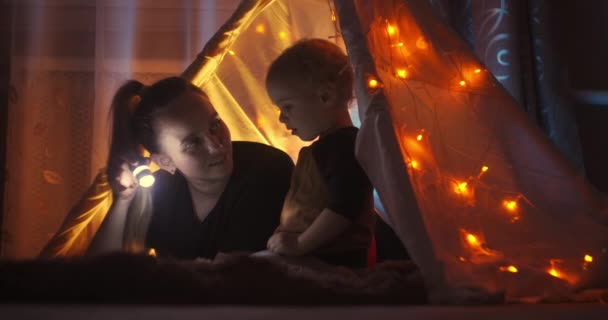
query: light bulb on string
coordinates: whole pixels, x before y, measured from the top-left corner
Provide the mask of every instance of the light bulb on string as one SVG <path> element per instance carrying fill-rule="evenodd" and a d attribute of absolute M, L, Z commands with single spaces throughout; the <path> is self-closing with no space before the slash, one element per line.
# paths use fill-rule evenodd
<path fill-rule="evenodd" d="M 258 24 L 256 27 L 256 32 L 261 34 L 265 33 L 265 28 L 264 24 Z"/>
<path fill-rule="evenodd" d="M 478 73 L 477 74 L 481 73 L 481 69 L 478 68 L 474 70 L 474 73 Z"/>
<path fill-rule="evenodd" d="M 592 256 L 588 254 L 585 254 L 583 258 L 583 264 L 582 266 L 583 270 L 587 270 L 587 269 L 589 266 L 593 261 L 594 260 Z"/>
<path fill-rule="evenodd" d="M 375 77 L 371 76 L 368 79 L 368 83 L 367 81 L 368 88 L 372 89 L 376 89 L 376 88 L 380 87 L 380 83 Z"/>
<path fill-rule="evenodd" d="M 397 32 L 397 28 L 394 26 L 390 24 L 387 24 L 387 32 L 389 36 L 393 36 Z"/>
<path fill-rule="evenodd" d="M 561 260 L 557 259 L 551 259 L 550 262 L 550 266 L 546 271 L 549 275 L 553 276 L 553 277 L 561 279 L 571 283 L 575 282 L 575 278 L 567 274 L 562 270 L 558 269 L 557 264 L 561 262 Z"/>
<path fill-rule="evenodd" d="M 415 169 L 419 169 L 419 163 L 415 160 L 411 160 L 409 163 L 412 168 Z"/>
<path fill-rule="evenodd" d="M 424 37 L 419 37 L 416 42 L 416 47 L 422 50 L 424 50 L 428 48 L 428 43 L 425 39 Z"/>
<path fill-rule="evenodd" d="M 279 37 L 282 39 L 286 39 L 287 37 L 287 32 L 283 31 L 282 30 L 279 34 Z"/>
<path fill-rule="evenodd" d="M 466 81 L 464 80 L 460 80 L 459 83 L 459 85 L 463 87 L 466 86 Z"/>
<path fill-rule="evenodd" d="M 454 189 L 455 193 L 464 195 L 468 194 L 468 182 L 455 182 L 455 185 Z"/>
<path fill-rule="evenodd" d="M 512 265 L 508 265 L 510 266 L 500 266 L 499 269 L 500 271 L 514 273 L 518 273 L 518 269 L 514 266 Z"/>
<path fill-rule="evenodd" d="M 406 79 L 408 75 L 408 73 L 407 69 L 403 68 L 399 69 L 397 69 L 396 72 L 397 77 L 401 78 L 402 79 Z"/>

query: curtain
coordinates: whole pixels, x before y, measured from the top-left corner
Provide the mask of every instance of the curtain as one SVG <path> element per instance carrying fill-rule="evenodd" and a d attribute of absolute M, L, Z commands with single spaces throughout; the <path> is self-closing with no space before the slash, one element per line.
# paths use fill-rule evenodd
<path fill-rule="evenodd" d="M 465 0 L 429 0 L 437 15 L 450 25 L 471 48 L 501 84 L 527 112 L 529 117 L 539 125 L 552 142 L 569 161 L 580 171 L 584 171 L 581 143 L 579 138 L 577 121 L 569 94 L 570 90 L 567 80 L 567 68 L 564 67 L 566 58 L 558 49 L 556 42 L 559 35 L 559 24 L 564 22 L 557 21 L 556 7 L 562 5 L 558 2 L 542 0 L 485 0 L 481 1 Z"/>
<path fill-rule="evenodd" d="M 180 74 L 192 61 L 203 45 L 232 13 L 238 4 L 238 0 L 182 0 L 178 1 L 132 0 L 96 0 L 86 1 L 52 0 L 42 1 L 29 0 L 11 2 L 10 102 L 8 110 L 7 159 L 8 173 L 4 208 L 2 245 L 4 257 L 23 258 L 35 256 L 54 233 L 71 207 L 81 196 L 105 164 L 109 138 L 108 111 L 113 92 L 127 79 L 134 78 L 148 84 L 167 76 Z"/>

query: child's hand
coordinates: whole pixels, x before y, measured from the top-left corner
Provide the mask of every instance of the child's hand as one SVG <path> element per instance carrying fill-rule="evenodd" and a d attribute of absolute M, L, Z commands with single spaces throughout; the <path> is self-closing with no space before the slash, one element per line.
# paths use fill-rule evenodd
<path fill-rule="evenodd" d="M 304 254 L 303 250 L 299 244 L 298 236 L 301 234 L 297 233 L 293 233 L 279 232 L 270 237 L 267 243 L 267 247 L 270 251 L 280 255 L 291 256 L 299 256 Z"/>

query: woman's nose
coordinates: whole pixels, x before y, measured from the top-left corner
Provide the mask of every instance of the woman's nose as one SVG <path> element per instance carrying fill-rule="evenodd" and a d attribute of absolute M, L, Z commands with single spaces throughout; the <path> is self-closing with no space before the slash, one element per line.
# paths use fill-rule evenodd
<path fill-rule="evenodd" d="M 205 136 L 205 144 L 206 148 L 210 155 L 211 154 L 216 154 L 224 152 L 225 145 L 224 144 L 220 136 L 218 135 L 210 134 Z"/>

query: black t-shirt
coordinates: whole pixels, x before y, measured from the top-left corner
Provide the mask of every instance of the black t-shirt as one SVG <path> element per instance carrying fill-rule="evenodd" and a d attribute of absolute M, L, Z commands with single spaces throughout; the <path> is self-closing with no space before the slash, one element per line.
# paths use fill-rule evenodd
<path fill-rule="evenodd" d="M 212 259 L 219 252 L 257 251 L 265 249 L 267 241 L 279 224 L 282 205 L 288 189 L 293 168 L 293 162 L 286 154 L 279 150 L 262 144 L 250 142 L 233 142 L 233 173 L 223 193 L 214 208 L 201 223 L 194 212 L 191 196 L 185 178 L 180 174 L 171 175 L 161 170 L 155 174 L 157 180 L 154 186 L 154 209 L 146 239 L 146 247 L 155 249 L 159 255 L 183 259 L 190 259 L 199 257 Z"/>
<path fill-rule="evenodd" d="M 336 213 L 342 215 L 352 221 L 356 220 L 362 215 L 369 215 L 373 207 L 373 188 L 369 179 L 355 157 L 355 143 L 358 130 L 356 127 L 345 127 L 337 130 L 321 138 L 311 145 L 313 157 L 314 157 L 319 170 L 325 181 L 328 188 L 328 203 L 327 207 Z"/>

